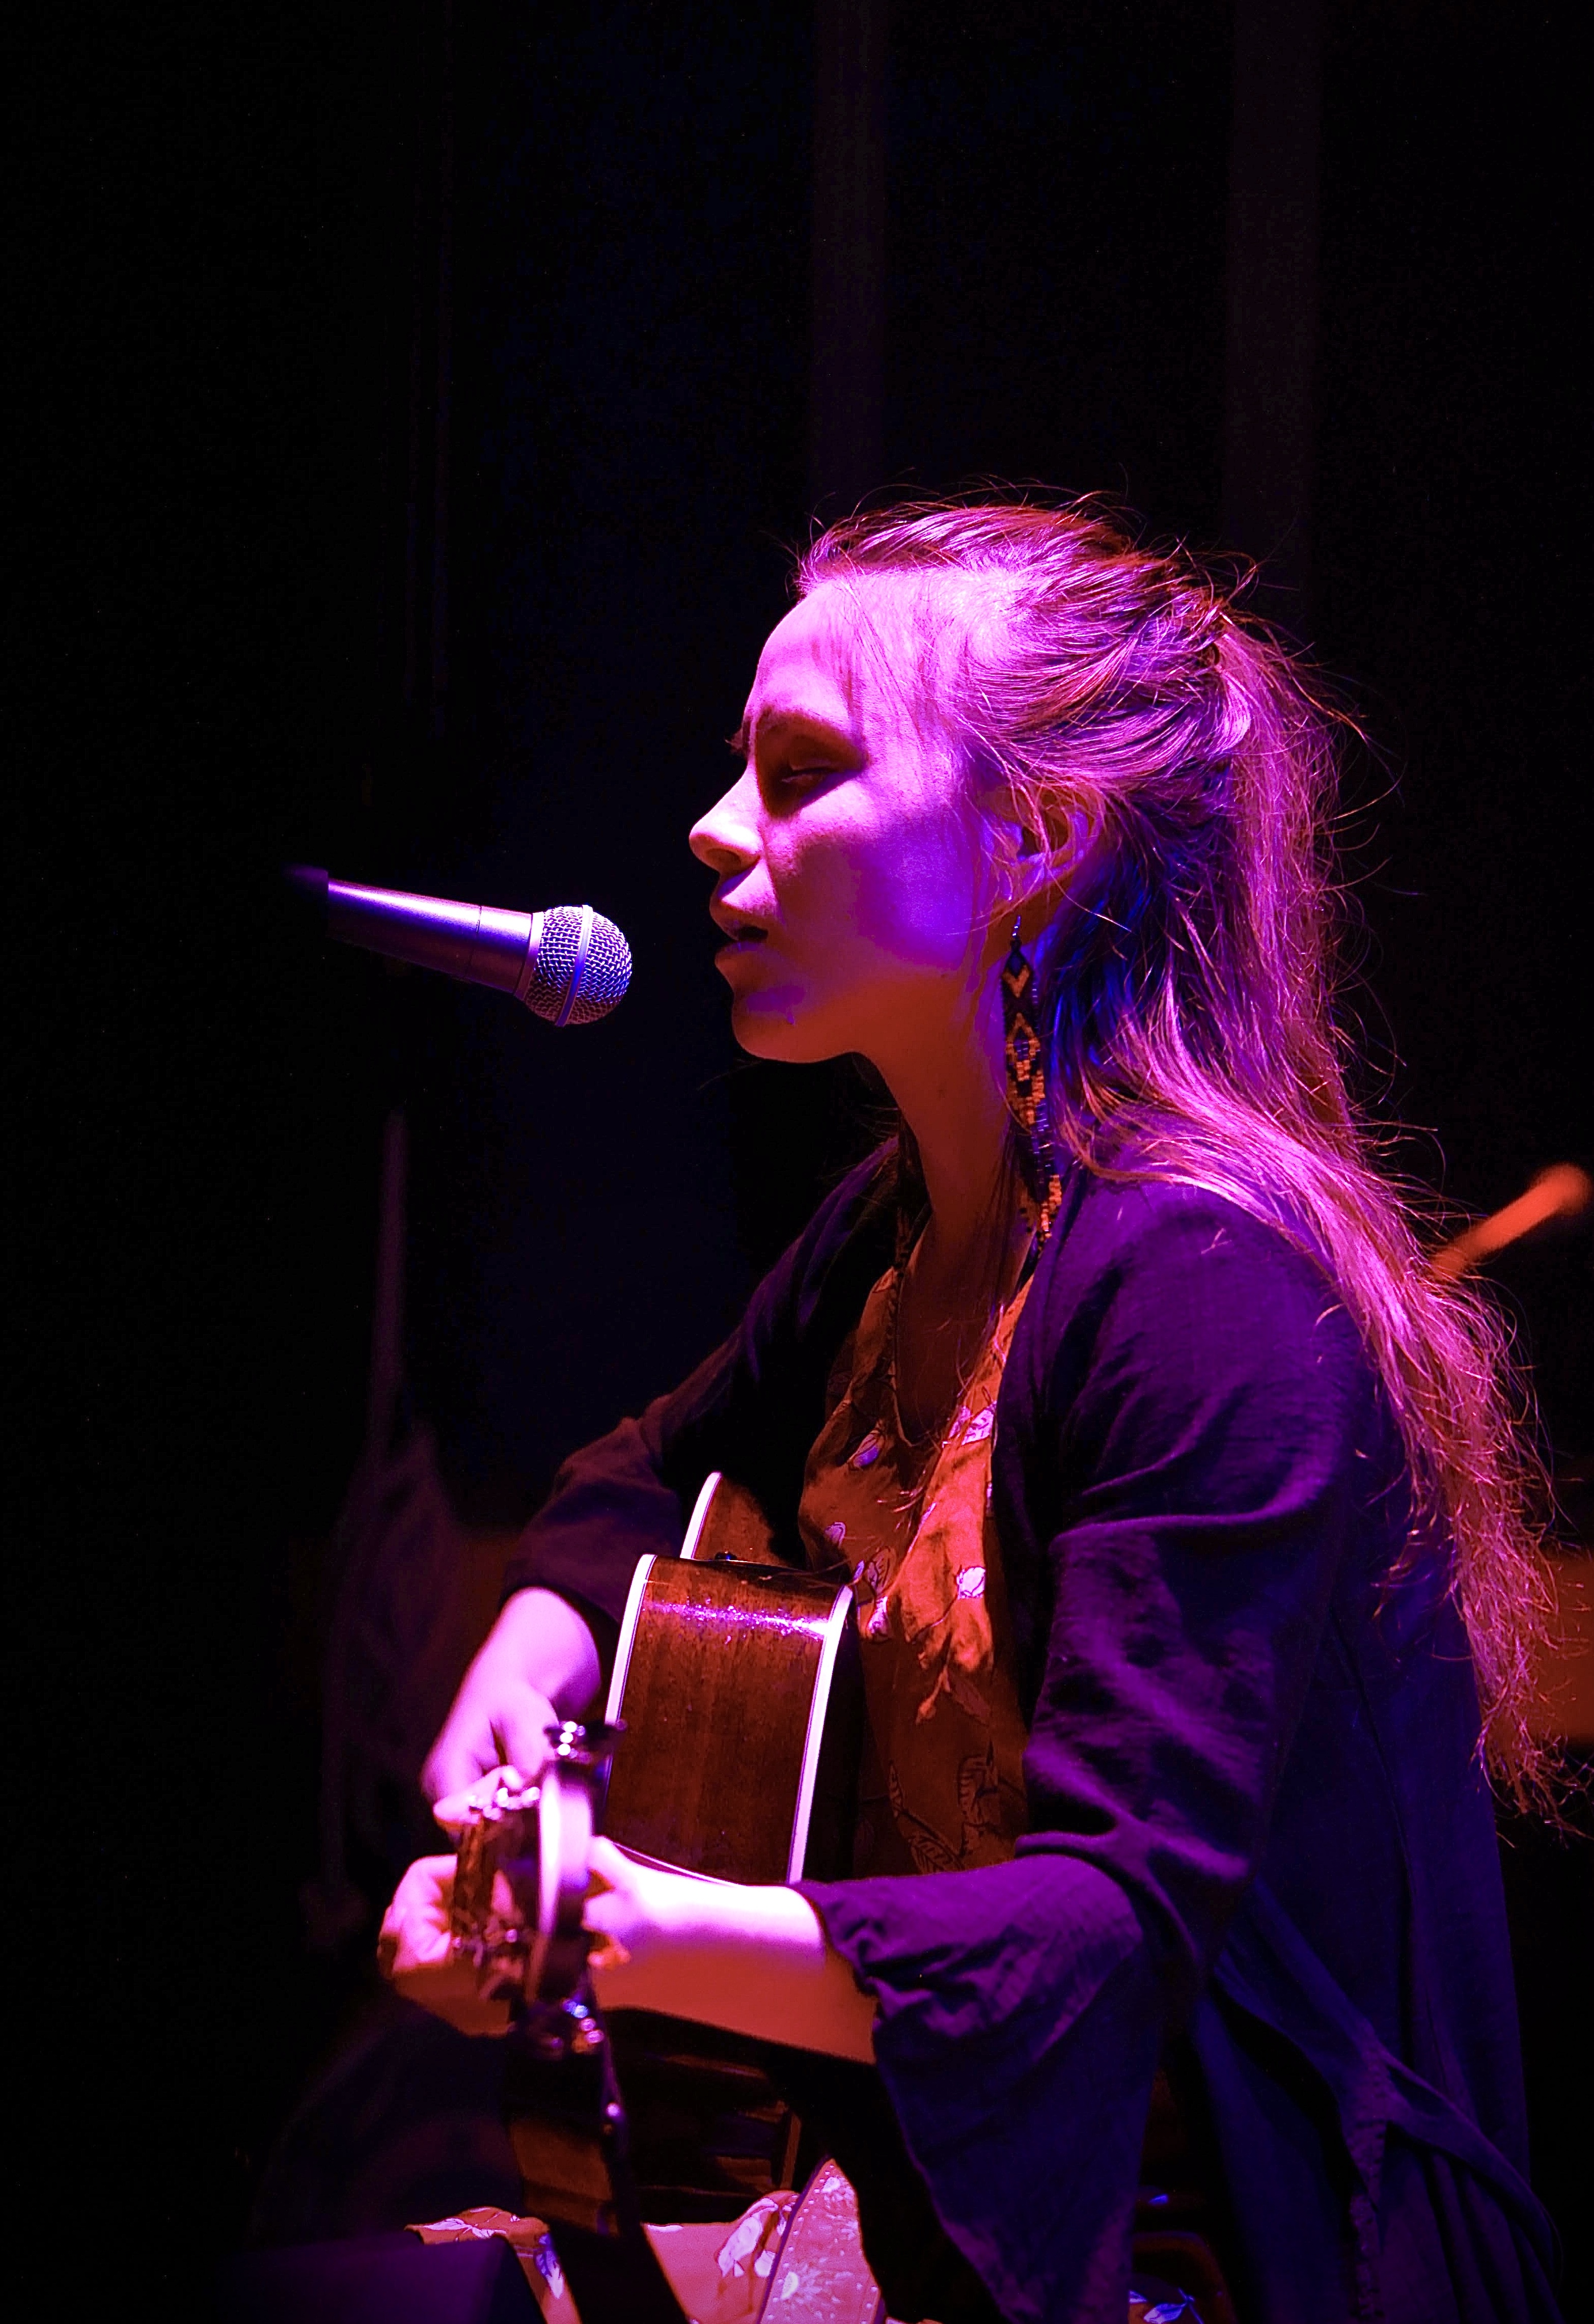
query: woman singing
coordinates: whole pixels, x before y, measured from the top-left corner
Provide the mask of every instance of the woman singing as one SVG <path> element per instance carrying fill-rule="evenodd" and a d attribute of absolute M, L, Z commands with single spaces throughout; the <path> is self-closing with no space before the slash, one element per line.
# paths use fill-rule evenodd
<path fill-rule="evenodd" d="M 710 872 L 737 1040 L 765 1059 L 867 1058 L 899 1110 L 896 1140 L 839 1187 L 757 1291 L 739 1329 L 683 1386 L 570 1461 L 514 1558 L 508 1598 L 428 1764 L 434 1797 L 503 1762 L 535 1770 L 547 1722 L 593 1702 L 638 1554 L 675 1552 L 703 1476 L 719 1468 L 758 1494 L 787 1556 L 853 1582 L 869 1708 L 853 1877 L 782 1889 L 704 1885 L 595 1849 L 589 1926 L 615 1940 L 599 1997 L 714 2023 L 811 2052 L 799 2100 L 856 2185 L 870 2261 L 896 2318 L 1123 2320 L 1146 2142 L 1173 2137 L 1244 2324 L 1473 2324 L 1554 2316 L 1549 2228 L 1526 2184 L 1522 2088 L 1488 1774 L 1524 1796 L 1542 1779 L 1524 1712 L 1535 1554 L 1487 1314 L 1431 1272 L 1349 1102 L 1332 1003 L 1332 730 L 1283 650 L 1183 556 L 1146 553 L 1094 509 L 946 505 L 861 516 L 827 531 L 800 563 L 796 605 L 765 645 L 738 740 L 745 767 L 690 839 Z M 417 1991 L 443 1944 L 443 1858 L 409 1875 L 389 1918 L 389 1950 Z"/>

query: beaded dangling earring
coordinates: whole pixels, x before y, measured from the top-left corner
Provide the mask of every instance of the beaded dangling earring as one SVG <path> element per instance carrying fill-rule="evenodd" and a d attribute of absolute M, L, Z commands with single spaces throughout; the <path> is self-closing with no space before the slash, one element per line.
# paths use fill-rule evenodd
<path fill-rule="evenodd" d="M 1022 947 L 1019 918 L 1014 918 L 1011 945 L 1001 975 L 1007 1100 L 1017 1128 L 1023 1203 L 1038 1242 L 1046 1243 L 1062 1205 L 1062 1186 L 1049 1133 L 1043 1047 L 1034 1019 L 1035 981 L 1033 964 Z"/>

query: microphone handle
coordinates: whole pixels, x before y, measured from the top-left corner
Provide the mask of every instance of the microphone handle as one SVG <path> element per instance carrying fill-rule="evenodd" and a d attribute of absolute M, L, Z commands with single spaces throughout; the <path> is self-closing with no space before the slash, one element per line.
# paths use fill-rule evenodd
<path fill-rule="evenodd" d="M 461 980 L 485 985 L 523 1000 L 535 970 L 545 916 L 330 881 L 326 888 L 327 932 L 334 938 Z"/>

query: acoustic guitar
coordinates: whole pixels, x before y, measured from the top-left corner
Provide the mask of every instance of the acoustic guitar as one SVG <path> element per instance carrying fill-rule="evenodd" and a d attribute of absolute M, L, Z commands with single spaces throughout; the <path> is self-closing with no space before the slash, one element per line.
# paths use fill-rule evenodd
<path fill-rule="evenodd" d="M 759 2044 L 715 2029 L 639 2011 L 599 2017 L 585 1973 L 590 1941 L 581 1924 L 591 1839 L 597 1829 L 641 1861 L 705 1877 L 761 1884 L 843 1875 L 848 1868 L 863 1700 L 849 1585 L 771 1562 L 772 1532 L 748 1490 L 715 1472 L 705 1481 L 677 1558 L 643 1556 L 632 1578 L 603 1721 L 552 1729 L 553 1759 L 538 1784 L 484 1800 L 461 1837 L 452 1911 L 454 1950 L 472 1963 L 484 1997 L 510 1999 L 513 2015 L 506 2080 L 509 2127 L 524 2182 L 523 2209 L 548 2221 L 577 2301 L 642 2319 L 679 2315 L 640 2233 L 641 2220 L 733 2219 L 758 2196 L 798 2184 L 819 2157 L 803 2153 L 801 2126 L 760 2067 Z"/>
<path fill-rule="evenodd" d="M 805 2186 L 779 2250 L 780 2291 L 801 2282 L 802 2300 L 769 2309 L 797 2324 L 886 2324 L 884 2307 L 863 2256 L 851 2187 L 813 2146 L 759 2064 L 759 2045 L 708 2027 L 631 2011 L 600 2021 L 585 1979 L 588 1939 L 580 1925 L 592 1833 L 601 1828 L 634 1856 L 672 1869 L 756 1883 L 846 1875 L 863 1696 L 849 1586 L 769 1562 L 772 1536 L 751 1494 L 711 1475 L 696 1506 L 679 1559 L 643 1557 L 632 1577 L 604 1723 L 551 1729 L 555 1757 L 539 1785 L 489 1802 L 462 1840 L 455 1894 L 454 1943 L 475 1965 L 483 1993 L 511 1997 L 520 2022 L 510 2041 L 509 2116 L 528 2211 L 546 2220 L 585 2324 L 686 2324 L 640 2222 L 733 2219 L 761 2194 Z M 1137 2217 L 1130 2315 L 1185 2314 L 1233 2324 L 1231 2302 L 1206 2241 L 1162 2211 Z"/>

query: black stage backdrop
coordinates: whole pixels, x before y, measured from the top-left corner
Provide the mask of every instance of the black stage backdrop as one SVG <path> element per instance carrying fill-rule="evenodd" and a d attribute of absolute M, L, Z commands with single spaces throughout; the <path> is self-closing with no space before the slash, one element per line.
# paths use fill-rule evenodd
<path fill-rule="evenodd" d="M 687 824 L 717 792 L 760 638 L 782 610 L 787 546 L 863 486 L 944 488 L 983 475 L 1120 494 L 1154 533 L 1272 554 L 1269 604 L 1351 689 L 1376 745 L 1351 782 L 1374 1097 L 1407 1124 L 1406 1166 L 1478 1210 L 1508 1200 L 1539 1166 L 1587 1149 L 1588 840 L 1581 706 L 1587 500 L 1579 374 L 1576 11 L 1341 1 L 1289 12 L 1299 53 L 1257 63 L 1255 6 L 1105 4 L 751 11 L 711 0 L 556 9 L 290 5 L 116 16 L 48 68 L 13 318 L 47 371 L 46 400 L 14 438 L 41 521 L 14 569 L 28 700 L 19 784 L 27 1193 L 13 1234 L 40 1287 L 14 1440 L 25 1489 L 15 1625 L 31 1961 L 13 2008 L 40 2036 L 37 2149 L 49 2189 L 90 2204 L 120 2283 L 159 2284 L 176 2312 L 241 2226 L 273 2135 L 354 1989 L 304 1952 L 296 1890 L 313 1865 L 318 1563 L 362 1433 L 381 1122 L 401 1105 L 411 1138 L 409 1377 L 456 1508 L 477 1525 L 517 1522 L 561 1456 L 694 1362 L 861 1135 L 843 1074 L 746 1067 L 730 1045 Z M 507 904 L 593 900 L 632 936 L 635 991 L 610 1024 L 557 1036 L 491 997 L 324 953 L 283 918 L 274 870 L 284 860 Z M 1546 2190 L 1572 2188 L 1576 2025 L 1587 2024 L 1587 1856 L 1560 1846 L 1521 1913 Z M 1561 1449 L 1587 1454 L 1587 1248 L 1557 1244 L 1525 1270 Z"/>

